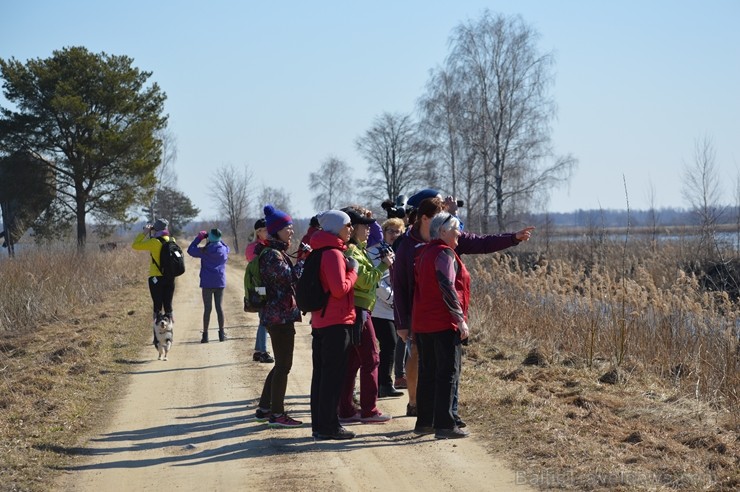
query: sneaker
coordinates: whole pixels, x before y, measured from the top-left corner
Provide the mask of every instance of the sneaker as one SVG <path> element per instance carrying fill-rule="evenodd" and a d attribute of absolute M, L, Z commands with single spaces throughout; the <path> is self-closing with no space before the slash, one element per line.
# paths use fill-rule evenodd
<path fill-rule="evenodd" d="M 407 380 L 405 376 L 401 376 L 403 377 L 397 377 L 396 376 L 395 381 L 393 386 L 397 389 L 407 389 Z"/>
<path fill-rule="evenodd" d="M 451 429 L 437 429 L 435 433 L 435 439 L 451 439 L 464 438 L 469 436 L 468 432 L 459 428 L 456 426 Z"/>
<path fill-rule="evenodd" d="M 274 363 L 275 361 L 274 359 L 269 352 L 262 352 L 260 355 L 259 362 L 262 363 Z"/>
<path fill-rule="evenodd" d="M 275 415 L 271 415 L 268 422 L 269 427 L 274 428 L 281 427 L 285 428 L 294 427 L 298 427 L 302 426 L 302 422 L 294 419 L 289 416 L 285 413 Z"/>
<path fill-rule="evenodd" d="M 264 422 L 268 421 L 271 416 L 271 413 L 269 409 L 258 408 L 255 412 L 255 418 L 257 422 Z"/>
<path fill-rule="evenodd" d="M 262 352 L 259 352 L 255 351 L 253 355 L 253 361 L 259 362 Z"/>
<path fill-rule="evenodd" d="M 409 403 L 408 405 L 407 403 L 406 414 L 408 416 L 417 416 L 417 409 L 416 405 L 413 405 Z"/>
<path fill-rule="evenodd" d="M 383 414 L 379 411 L 367 417 L 363 417 L 359 420 L 363 423 L 372 423 L 370 424 L 379 423 L 384 423 L 389 421 L 393 418 L 389 415 Z"/>
<path fill-rule="evenodd" d="M 362 420 L 360 412 L 358 411 L 353 415 L 349 417 L 339 417 L 339 422 L 343 424 L 359 422 Z"/>
<path fill-rule="evenodd" d="M 355 433 L 344 428 L 340 426 L 339 429 L 334 432 L 330 433 L 317 433 L 319 432 L 313 434 L 316 439 L 323 440 L 344 440 L 351 439 L 355 437 Z"/>

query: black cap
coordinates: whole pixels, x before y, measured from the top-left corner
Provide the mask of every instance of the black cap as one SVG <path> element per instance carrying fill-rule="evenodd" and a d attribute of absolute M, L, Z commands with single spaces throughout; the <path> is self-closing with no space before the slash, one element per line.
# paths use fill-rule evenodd
<path fill-rule="evenodd" d="M 256 230 L 262 228 L 266 228 L 266 220 L 263 218 L 259 218 L 254 224 L 254 230 Z"/>
<path fill-rule="evenodd" d="M 360 224 L 367 225 L 371 224 L 375 222 L 375 218 L 370 218 L 366 216 L 361 214 L 356 210 L 352 208 L 346 208 L 341 211 L 345 212 L 350 218 L 352 226 Z"/>

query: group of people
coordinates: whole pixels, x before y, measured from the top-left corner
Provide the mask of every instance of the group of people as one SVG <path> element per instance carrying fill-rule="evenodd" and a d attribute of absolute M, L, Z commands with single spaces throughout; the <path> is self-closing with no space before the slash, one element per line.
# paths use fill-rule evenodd
<path fill-rule="evenodd" d="M 318 439 L 351 439 L 356 435 L 342 425 L 350 422 L 385 423 L 392 417 L 378 408 L 378 398 L 403 395 L 402 386 L 408 387 L 407 415 L 416 417 L 415 433 L 445 439 L 467 437 L 466 425 L 458 413 L 458 394 L 462 348 L 470 334 L 467 317 L 470 298 L 470 275 L 459 255 L 491 253 L 528 240 L 534 227 L 499 235 L 476 235 L 465 231 L 457 215 L 457 203 L 451 196 L 443 199 L 439 191 L 425 188 L 408 199 L 405 218 L 393 217 L 379 225 L 370 211 L 358 205 L 317 213 L 295 256 L 288 253 L 294 234 L 292 217 L 270 205 L 263 207 L 265 217 L 254 224 L 256 240 L 246 248 L 247 261 L 258 261 L 261 278 L 266 290 L 266 303 L 261 312 L 254 359 L 267 352 L 261 329 L 271 336 L 275 365 L 266 377 L 255 417 L 273 427 L 297 427 L 303 424 L 287 414 L 284 403 L 288 377 L 292 366 L 296 323 L 302 319 L 295 298 L 296 287 L 308 255 L 320 255 L 319 280 L 328 300 L 323 307 L 310 313 L 312 341 L 312 373 L 310 397 L 312 435 Z M 219 339 L 225 339 L 221 306 L 223 286 L 202 272 L 206 265 L 217 267 L 222 254 L 228 256 L 228 248 L 215 231 L 201 232 L 187 251 L 202 260 L 201 281 L 205 309 L 203 343 L 207 342 L 207 329 L 213 297 L 219 323 Z M 156 312 L 159 306 L 171 313 L 171 292 L 167 289 L 160 295 L 150 267 L 150 288 Z M 155 235 L 169 234 L 159 221 L 151 228 Z M 134 249 L 146 249 L 143 238 L 134 241 Z M 359 373 L 359 399 L 355 398 L 357 374 Z M 208 237 L 206 247 L 197 246 Z"/>

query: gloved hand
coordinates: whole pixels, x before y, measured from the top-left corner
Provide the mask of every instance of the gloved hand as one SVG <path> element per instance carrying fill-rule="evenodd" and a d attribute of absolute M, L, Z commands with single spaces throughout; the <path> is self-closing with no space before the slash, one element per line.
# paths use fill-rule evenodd
<path fill-rule="evenodd" d="M 346 257 L 346 265 L 347 270 L 356 270 L 359 266 L 358 262 L 355 258 L 351 257 Z"/>
<path fill-rule="evenodd" d="M 207 231 L 200 231 L 198 234 L 197 238 L 200 242 L 201 241 L 206 238 L 207 238 L 208 234 Z"/>
<path fill-rule="evenodd" d="M 144 225 L 143 228 L 144 231 L 150 231 L 152 228 L 153 227 L 152 224 L 148 223 Z"/>

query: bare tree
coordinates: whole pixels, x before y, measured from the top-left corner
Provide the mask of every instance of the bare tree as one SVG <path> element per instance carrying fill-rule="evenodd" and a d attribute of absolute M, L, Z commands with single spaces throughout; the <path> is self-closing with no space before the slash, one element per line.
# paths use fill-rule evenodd
<path fill-rule="evenodd" d="M 314 192 L 313 204 L 317 211 L 321 211 L 335 209 L 351 201 L 352 193 L 352 180 L 350 167 L 343 161 L 330 155 L 321 165 L 318 171 L 310 173 L 309 178 L 309 183 L 311 188 Z"/>
<path fill-rule="evenodd" d="M 481 206 L 481 223 L 483 232 L 488 232 L 488 218 L 494 211 L 499 231 L 506 228 L 508 215 L 522 211 L 534 200 L 546 195 L 551 187 L 569 178 L 576 161 L 571 155 L 555 157 L 550 138 L 550 122 L 556 115 L 555 103 L 547 92 L 552 84 L 551 68 L 554 62 L 551 53 L 539 54 L 536 49 L 537 33 L 518 17 L 509 18 L 486 11 L 477 22 L 470 21 L 460 25 L 454 31 L 451 40 L 452 49 L 447 59 L 445 73 L 455 81 L 459 125 L 455 131 L 465 132 L 460 139 L 476 157 L 468 162 L 479 165 L 480 172 L 479 190 Z M 445 91 L 433 82 L 432 90 L 440 93 Z"/>
<path fill-rule="evenodd" d="M 691 209 L 697 217 L 700 227 L 701 241 L 700 246 L 711 257 L 715 238 L 716 226 L 724 210 L 720 203 L 722 193 L 720 183 L 720 178 L 716 162 L 716 154 L 712 140 L 706 136 L 695 141 L 693 163 L 685 164 L 683 177 L 684 185 L 682 191 L 684 199 L 689 203 Z"/>
<path fill-rule="evenodd" d="M 263 187 L 258 198 L 259 217 L 263 217 L 263 209 L 266 204 L 272 204 L 275 208 L 291 215 L 292 215 L 291 211 L 290 198 L 285 190 L 281 188 Z"/>
<path fill-rule="evenodd" d="M 376 119 L 371 128 L 362 136 L 356 140 L 356 147 L 369 164 L 368 171 L 370 181 L 365 183 L 369 197 L 381 201 L 388 199 L 394 200 L 397 196 L 408 190 L 419 182 L 425 164 L 425 157 L 428 153 L 428 146 L 419 138 L 417 127 L 409 115 L 384 113 Z"/>
<path fill-rule="evenodd" d="M 173 133 L 165 128 L 158 131 L 156 135 L 161 142 L 161 160 L 160 164 L 155 172 L 156 182 L 149 199 L 142 211 L 146 213 L 148 218 L 149 222 L 153 223 L 161 212 L 156 205 L 157 197 L 162 195 L 164 189 L 175 190 L 177 187 L 177 176 L 174 169 L 177 156 L 177 140 Z"/>
<path fill-rule="evenodd" d="M 249 198 L 250 184 L 253 178 L 248 165 L 242 168 L 241 172 L 229 165 L 217 169 L 211 183 L 211 189 L 215 201 L 227 220 L 229 229 L 234 238 L 234 248 L 239 252 L 238 235 L 240 227 L 244 223 L 249 211 Z"/>

